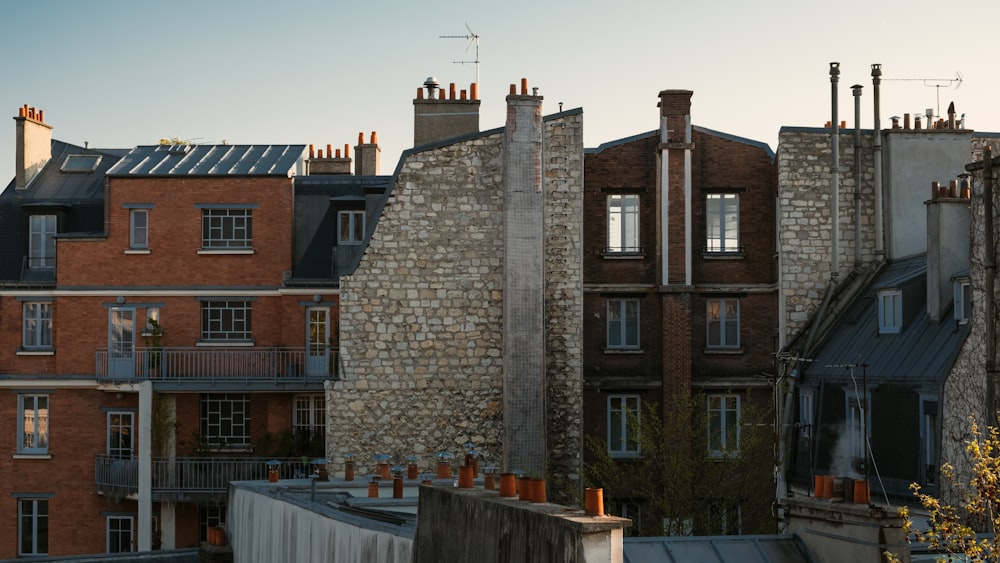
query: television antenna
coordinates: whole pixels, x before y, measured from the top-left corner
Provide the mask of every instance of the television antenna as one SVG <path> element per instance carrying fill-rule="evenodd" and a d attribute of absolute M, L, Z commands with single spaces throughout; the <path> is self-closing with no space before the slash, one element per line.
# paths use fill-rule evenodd
<path fill-rule="evenodd" d="M 463 35 L 442 35 L 438 38 L 457 38 L 470 40 L 465 51 L 467 52 L 472 45 L 475 44 L 475 59 L 472 61 L 453 61 L 454 64 L 475 64 L 476 79 L 476 83 L 479 84 L 479 66 L 480 62 L 479 57 L 479 50 L 480 36 L 472 31 L 467 22 L 464 24 L 469 34 Z"/>
<path fill-rule="evenodd" d="M 925 87 L 934 87 L 936 91 L 937 116 L 940 116 L 940 89 L 954 86 L 956 90 L 960 88 L 964 79 L 960 72 L 956 71 L 954 78 L 881 78 L 884 81 L 905 81 L 922 82 Z"/>

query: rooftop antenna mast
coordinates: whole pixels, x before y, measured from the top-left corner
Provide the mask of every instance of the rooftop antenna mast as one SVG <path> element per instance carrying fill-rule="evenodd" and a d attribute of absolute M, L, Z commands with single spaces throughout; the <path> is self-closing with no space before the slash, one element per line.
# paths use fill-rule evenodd
<path fill-rule="evenodd" d="M 475 64 L 476 78 L 476 83 L 479 84 L 479 66 L 480 62 L 479 57 L 479 48 L 480 36 L 472 31 L 467 22 L 464 24 L 469 34 L 463 35 L 443 35 L 438 38 L 457 38 L 470 40 L 465 50 L 467 53 L 469 49 L 474 43 L 476 48 L 475 53 L 475 59 L 472 61 L 453 61 L 454 64 Z"/>
<path fill-rule="evenodd" d="M 940 107 L 940 88 L 950 88 L 953 84 L 956 90 L 959 88 L 964 80 L 960 72 L 956 71 L 954 78 L 943 79 L 935 78 L 882 78 L 883 81 L 917 81 L 921 82 L 928 87 L 934 87 L 936 91 L 937 115 L 941 116 Z"/>

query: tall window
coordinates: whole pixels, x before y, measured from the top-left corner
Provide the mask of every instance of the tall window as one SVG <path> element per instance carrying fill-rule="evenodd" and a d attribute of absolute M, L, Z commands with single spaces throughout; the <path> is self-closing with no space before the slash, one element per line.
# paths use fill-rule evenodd
<path fill-rule="evenodd" d="M 121 553 L 133 551 L 133 518 L 130 516 L 107 516 L 107 553 Z"/>
<path fill-rule="evenodd" d="M 222 393 L 224 394 L 208 394 L 203 396 L 201 402 L 201 434 L 208 444 L 218 446 L 244 447 L 249 446 L 250 440 L 249 431 L 250 417 L 248 396 L 243 394 Z"/>
<path fill-rule="evenodd" d="M 707 397 L 708 424 L 708 451 L 710 455 L 719 457 L 738 455 L 740 430 L 739 426 L 740 410 L 740 396 L 730 394 L 714 394 Z"/>
<path fill-rule="evenodd" d="M 954 318 L 961 324 L 965 324 L 969 322 L 972 314 L 972 299 L 970 283 L 966 277 L 964 280 L 957 281 L 953 284 L 954 306 Z"/>
<path fill-rule="evenodd" d="M 19 394 L 18 399 L 18 417 L 20 422 L 17 429 L 18 433 L 18 453 L 27 454 L 47 454 L 49 445 L 49 430 L 48 426 L 49 410 L 49 395 L 41 395 Z"/>
<path fill-rule="evenodd" d="M 902 296 L 899 290 L 891 289 L 893 290 L 882 290 L 878 292 L 878 301 L 879 333 L 898 333 L 901 331 L 902 319 Z"/>
<path fill-rule="evenodd" d="M 726 298 L 724 299 L 710 299 L 707 303 L 707 347 L 740 347 L 739 308 L 739 299 Z"/>
<path fill-rule="evenodd" d="M 251 327 L 251 307 L 249 302 L 243 301 L 202 301 L 201 306 L 202 319 L 201 328 L 201 339 L 205 341 L 239 341 L 250 340 L 252 336 Z"/>
<path fill-rule="evenodd" d="M 343 244 L 363 244 L 365 228 L 365 212 L 362 210 L 347 210 L 338 212 L 338 243 Z"/>
<path fill-rule="evenodd" d="M 325 397 L 321 394 L 310 394 L 306 395 L 297 395 L 294 400 L 293 425 L 295 432 L 305 436 L 325 436 L 326 420 Z"/>
<path fill-rule="evenodd" d="M 865 401 L 855 396 L 848 398 L 848 418 L 847 422 L 849 434 L 851 438 L 851 456 L 854 469 L 859 472 L 863 472 L 863 464 L 866 460 L 866 440 L 867 432 L 866 428 L 867 424 L 866 407 Z M 852 389 L 850 393 L 855 393 Z"/>
<path fill-rule="evenodd" d="M 22 347 L 28 350 L 37 349 L 51 349 L 53 345 L 52 340 L 52 302 L 25 302 L 22 307 L 23 315 L 23 328 Z"/>
<path fill-rule="evenodd" d="M 133 457 L 134 439 L 134 425 L 132 412 L 109 412 L 107 421 L 108 425 L 107 448 L 109 457 L 119 459 L 130 459 Z"/>
<path fill-rule="evenodd" d="M 742 509 L 741 504 L 738 500 L 732 499 L 715 499 L 707 501 L 708 509 L 708 530 L 705 532 L 709 535 L 737 535 L 742 533 Z"/>
<path fill-rule="evenodd" d="M 148 248 L 148 209 L 130 209 L 130 247 L 136 249 L 144 249 Z"/>
<path fill-rule="evenodd" d="M 19 498 L 18 503 L 18 556 L 39 556 L 48 554 L 48 532 L 49 528 L 48 515 L 48 499 L 37 499 Z"/>
<path fill-rule="evenodd" d="M 29 220 L 29 251 L 28 266 L 32 269 L 53 269 L 55 265 L 55 249 L 56 215 L 30 215 Z"/>
<path fill-rule="evenodd" d="M 202 506 L 199 510 L 199 516 L 200 542 L 207 541 L 207 530 L 213 527 L 217 527 L 225 524 L 226 506 L 212 505 Z"/>
<path fill-rule="evenodd" d="M 639 348 L 639 299 L 608 299 L 607 304 L 607 348 Z"/>
<path fill-rule="evenodd" d="M 636 252 L 640 251 L 639 242 L 639 196 L 634 194 L 628 195 L 609 195 L 607 200 L 608 226 L 607 236 L 609 253 L 619 253 Z"/>
<path fill-rule="evenodd" d="M 813 394 L 812 390 L 800 390 L 799 398 L 800 402 L 800 414 L 799 418 L 800 432 L 800 437 L 805 438 L 811 438 L 813 431 L 813 422 L 814 418 L 813 411 Z"/>
<path fill-rule="evenodd" d="M 612 456 L 621 457 L 638 456 L 641 452 L 639 439 L 640 417 L 640 399 L 638 395 L 608 395 L 608 444 L 609 452 Z"/>
<path fill-rule="evenodd" d="M 732 194 L 707 194 L 706 199 L 706 219 L 707 225 L 706 248 L 707 252 L 739 252 L 739 195 Z"/>
<path fill-rule="evenodd" d="M 252 247 L 252 210 L 243 208 L 239 209 L 221 209 L 207 208 L 202 210 L 202 247 L 208 249 L 245 249 Z"/>
<path fill-rule="evenodd" d="M 937 414 L 938 408 L 937 402 L 933 401 L 922 401 L 923 418 L 921 431 L 922 430 L 924 446 L 925 482 L 929 485 L 933 485 L 937 483 L 937 470 L 939 450 L 939 445 L 937 436 L 938 418 Z"/>

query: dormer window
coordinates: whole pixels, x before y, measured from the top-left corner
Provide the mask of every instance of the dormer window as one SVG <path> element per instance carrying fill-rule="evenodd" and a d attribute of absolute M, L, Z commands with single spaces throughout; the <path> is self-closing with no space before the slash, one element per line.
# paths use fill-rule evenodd
<path fill-rule="evenodd" d="M 55 268 L 55 249 L 56 215 L 31 215 L 29 219 L 28 256 L 28 268 L 34 270 Z"/>
<path fill-rule="evenodd" d="M 878 291 L 878 312 L 879 334 L 894 334 L 901 332 L 902 322 L 902 294 L 900 290 L 896 289 L 887 289 Z"/>
<path fill-rule="evenodd" d="M 971 286 L 968 278 L 960 278 L 955 280 L 953 284 L 954 306 L 954 318 L 960 324 L 967 324 L 971 318 L 972 310 L 971 311 L 972 303 Z"/>
<path fill-rule="evenodd" d="M 101 155 L 68 155 L 59 171 L 66 173 L 89 173 L 93 172 L 101 161 Z"/>

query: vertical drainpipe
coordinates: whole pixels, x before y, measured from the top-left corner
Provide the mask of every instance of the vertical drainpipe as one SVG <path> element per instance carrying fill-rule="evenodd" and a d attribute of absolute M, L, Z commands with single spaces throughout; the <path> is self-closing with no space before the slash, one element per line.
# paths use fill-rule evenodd
<path fill-rule="evenodd" d="M 138 385 L 139 426 L 138 457 L 137 547 L 139 552 L 152 550 L 152 466 L 151 462 L 152 408 L 153 389 L 151 381 L 147 380 Z"/>
<path fill-rule="evenodd" d="M 661 230 L 660 234 L 661 260 L 661 285 L 665 286 L 669 284 L 669 238 L 668 234 L 669 226 L 669 152 L 666 148 L 669 139 L 668 130 L 668 117 L 661 114 L 660 123 L 660 191 L 658 195 L 660 203 Z"/>
<path fill-rule="evenodd" d="M 856 84 L 851 87 L 855 102 L 854 106 L 855 116 L 854 149 L 854 268 L 860 267 L 862 258 L 861 227 L 861 118 L 861 95 L 863 86 Z"/>
<path fill-rule="evenodd" d="M 692 254 L 693 250 L 692 229 L 692 173 L 691 169 L 692 151 L 692 128 L 690 111 L 686 113 L 685 120 L 684 179 L 685 215 L 685 285 L 690 286 L 693 284 L 692 268 Z"/>
<path fill-rule="evenodd" d="M 831 141 L 832 145 L 831 178 L 831 240 L 832 244 L 831 251 L 831 267 L 830 280 L 836 280 L 839 273 L 839 181 L 839 138 L 840 134 L 839 127 L 837 90 L 839 79 L 839 62 L 830 62 L 831 99 Z"/>
<path fill-rule="evenodd" d="M 985 327 L 986 353 L 985 366 L 987 374 L 987 407 L 986 417 L 989 424 L 995 426 L 997 422 L 996 405 L 996 387 L 995 383 L 996 371 L 996 341 L 994 284 L 996 272 L 994 228 L 992 150 L 990 146 L 986 144 L 983 155 L 984 247 L 984 259 Z"/>
<path fill-rule="evenodd" d="M 872 64 L 873 93 L 874 107 L 873 145 L 874 190 L 874 204 L 875 262 L 882 262 L 884 258 L 883 203 L 882 185 L 883 181 L 882 156 L 882 140 L 880 124 L 880 96 L 881 64 Z"/>

